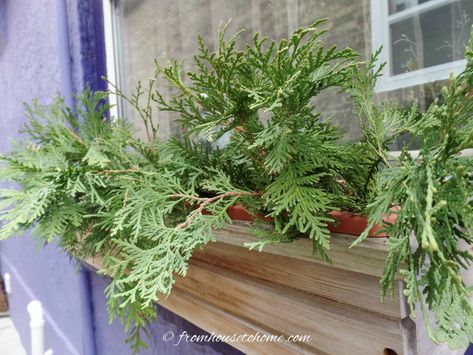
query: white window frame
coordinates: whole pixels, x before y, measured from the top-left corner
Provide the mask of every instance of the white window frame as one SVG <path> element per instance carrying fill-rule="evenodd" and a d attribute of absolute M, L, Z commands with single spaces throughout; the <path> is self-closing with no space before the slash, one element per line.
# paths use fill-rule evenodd
<path fill-rule="evenodd" d="M 390 64 L 390 59 L 392 56 L 392 48 L 390 32 L 390 25 L 401 20 L 412 16 L 414 13 L 419 14 L 423 12 L 429 11 L 452 2 L 451 0 L 434 0 L 423 3 L 401 11 L 389 16 L 388 0 L 371 0 L 371 18 L 372 50 L 373 52 L 382 46 L 383 48 L 379 58 L 380 63 L 388 62 L 384 68 L 375 88 L 375 92 L 383 92 L 423 84 L 434 81 L 447 79 L 451 73 L 458 74 L 462 72 L 466 65 L 466 60 L 459 60 L 430 67 L 395 75 L 391 75 Z"/>
<path fill-rule="evenodd" d="M 123 59 L 120 52 L 120 47 L 119 43 L 121 34 L 121 30 L 119 24 L 117 10 L 117 0 L 102 0 L 103 12 L 104 39 L 105 45 L 106 67 L 106 75 L 108 82 L 107 90 L 114 92 L 116 88 L 123 91 L 122 78 L 123 78 L 122 71 L 123 66 L 122 61 Z M 123 115 L 123 101 L 115 94 L 109 94 L 110 116 L 112 119 Z"/>

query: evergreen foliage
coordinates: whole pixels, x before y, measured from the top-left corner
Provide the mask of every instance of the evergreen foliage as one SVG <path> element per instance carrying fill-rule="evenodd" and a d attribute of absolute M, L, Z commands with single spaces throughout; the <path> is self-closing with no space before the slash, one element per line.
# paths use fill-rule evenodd
<path fill-rule="evenodd" d="M 50 107 L 35 102 L 25 109 L 30 120 L 21 131 L 25 137 L 9 155 L 1 157 L 4 162 L 1 172 L 2 178 L 20 184 L 22 190 L 4 189 L 0 192 L 3 224 L 0 233 L 2 239 L 17 235 L 32 227 L 39 228 L 36 234 L 48 243 L 61 235 L 60 241 L 66 246 L 75 239 L 77 233 L 83 233 L 97 222 L 91 215 L 102 209 L 105 204 L 105 200 L 114 172 L 127 171 L 135 166 L 126 152 L 127 141 L 131 141 L 132 130 L 130 126 L 121 119 L 106 123 L 104 113 L 108 110 L 108 106 L 100 102 L 106 97 L 102 94 L 93 94 L 86 90 L 79 99 L 73 111 L 66 107 L 59 97 Z"/>
<path fill-rule="evenodd" d="M 376 80 L 382 68 L 375 69 L 376 54 L 364 69 L 356 69 L 349 87 L 362 123 L 370 154 L 379 158 L 369 200 L 365 211 L 369 218 L 368 228 L 353 245 L 360 243 L 375 224 L 381 224 L 384 217 L 392 213 L 398 214 L 395 223 L 384 227 L 389 234 L 388 255 L 381 283 L 383 299 L 389 290 L 393 298 L 395 278 L 398 270 L 406 283 L 404 293 L 413 313 L 418 303 L 431 340 L 439 342 L 447 342 L 451 348 L 466 346 L 473 341 L 473 307 L 471 301 L 471 285 L 467 285 L 461 274 L 470 268 L 473 257 L 471 250 L 473 242 L 473 158 L 459 156 L 462 151 L 473 148 L 473 34 L 466 51 L 467 66 L 463 73 L 450 79 L 449 85 L 443 88 L 442 96 L 423 113 L 418 113 L 414 105 L 408 112 L 395 104 L 383 103 L 379 106 L 373 104 L 372 95 Z M 405 145 L 396 161 L 389 160 L 388 145 L 392 139 L 405 132 L 422 143 L 418 158 L 408 152 L 409 144 Z M 435 324 L 431 323 L 426 305 L 435 316 Z"/>
<path fill-rule="evenodd" d="M 348 210 L 368 214 L 370 225 L 381 224 L 385 215 L 396 212 L 397 221 L 390 227 L 389 254 L 382 282 L 383 294 L 392 289 L 396 273 L 400 270 L 406 281 L 406 295 L 411 305 L 425 304 L 437 315 L 437 326 L 429 329 L 432 338 L 456 346 L 472 339 L 473 312 L 469 300 L 470 290 L 461 278 L 461 269 L 469 267 L 472 256 L 460 247 L 460 241 L 472 244 L 472 160 L 459 157 L 460 151 L 473 147 L 472 93 L 473 57 L 471 45 L 467 52 L 468 66 L 463 74 L 452 80 L 442 99 L 422 114 L 414 106 L 407 111 L 391 103 L 374 104 L 373 89 L 380 70 L 375 67 L 376 55 L 366 64 L 355 63 L 358 55 L 349 49 L 326 48 L 321 39 L 325 31 L 319 29 L 325 20 L 319 20 L 307 28 L 296 30 L 288 40 L 273 42 L 256 34 L 244 50 L 237 50 L 238 33 L 228 38 L 225 25 L 220 31 L 218 51 L 211 52 L 199 36 L 199 50 L 194 57 L 197 71 L 184 73 L 180 63 L 174 60 L 164 66 L 157 63 L 155 76 L 144 87 L 139 83 L 135 94 L 128 97 L 117 89 L 116 93 L 134 107 L 144 123 L 148 141 L 136 139 L 131 124 L 116 118 L 107 119 L 106 93 L 91 93 L 88 89 L 77 98 L 74 108 L 66 107 L 60 98 L 49 107 L 35 103 L 27 109 L 29 122 L 22 131 L 24 139 L 10 154 L 0 157 L 4 162 L 0 177 L 16 184 L 0 192 L 1 221 L 0 238 L 8 238 L 34 227 L 41 242 L 57 241 L 65 250 L 81 258 L 99 254 L 105 256 L 103 273 L 113 277 L 106 291 L 111 318 L 117 316 L 131 332 L 129 340 L 135 352 L 144 345 L 141 334 L 147 322 L 156 318 L 155 302 L 170 293 L 177 274 L 185 276 L 192 251 L 214 240 L 212 231 L 232 222 L 226 212 L 231 205 L 242 204 L 252 215 L 272 217 L 274 229 L 260 228 L 253 231 L 262 240 L 248 246 L 260 249 L 267 243 L 286 242 L 299 237 L 311 237 L 315 253 L 328 260 L 330 210 Z M 317 109 L 316 98 L 322 91 L 334 87 L 345 90 L 352 96 L 363 130 L 363 139 L 355 143 L 342 142 L 343 132 Z M 154 110 L 176 112 L 185 136 L 180 140 L 158 141 Z M 389 143 L 406 131 L 423 142 L 419 159 L 412 158 L 405 147 L 397 163 L 391 161 L 388 150 Z M 171 97 L 156 87 L 161 78 L 173 88 Z M 355 244 L 367 237 L 367 230 Z"/>
<path fill-rule="evenodd" d="M 217 151 L 218 164 L 234 186 L 240 188 L 251 188 L 259 197 L 246 202 L 255 210 L 274 219 L 275 232 L 284 241 L 289 236 L 308 235 L 313 241 L 314 250 L 327 259 L 326 251 L 330 245 L 327 223 L 334 222 L 327 213 L 335 209 L 345 208 L 356 209 L 363 197 L 358 192 L 364 181 L 363 172 L 371 162 L 363 157 L 361 144 L 343 144 L 340 140 L 343 132 L 315 109 L 314 98 L 325 89 L 340 86 L 347 81 L 355 65 L 356 54 L 349 48 L 338 50 L 334 47 L 326 48 L 320 38 L 327 31 L 317 29 L 326 20 L 319 20 L 308 28 L 296 30 L 288 40 L 267 43 L 269 38 L 256 35 L 244 51 L 236 51 L 237 34 L 225 40 L 225 25 L 220 31 L 218 52 L 211 53 L 199 36 L 199 52 L 193 57 L 199 72 L 189 72 L 184 78 L 179 61 L 174 61 L 161 69 L 164 77 L 177 93 L 168 101 L 157 91 L 154 96 L 160 110 L 176 112 L 189 140 L 199 137 L 207 142 L 217 142 L 226 136 L 228 143 Z M 179 148 L 188 150 L 187 156 L 195 155 L 192 142 Z M 278 238 L 261 241 L 263 245 Z M 202 185 L 200 193 L 209 193 Z M 362 166 L 355 169 L 355 163 Z"/>

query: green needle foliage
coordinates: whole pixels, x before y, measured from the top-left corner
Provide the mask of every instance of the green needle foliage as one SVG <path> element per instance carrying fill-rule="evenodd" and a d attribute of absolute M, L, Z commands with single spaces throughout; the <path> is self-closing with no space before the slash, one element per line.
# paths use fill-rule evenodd
<path fill-rule="evenodd" d="M 100 102 L 106 97 L 102 94 L 93 94 L 87 90 L 80 96 L 74 109 L 67 108 L 59 97 L 50 107 L 36 103 L 25 108 L 30 122 L 21 130 L 24 138 L 9 155 L 0 157 L 5 163 L 1 171 L 2 178 L 21 185 L 22 189 L 4 189 L 0 192 L 1 198 L 1 220 L 5 222 L 0 231 L 0 238 L 6 238 L 17 235 L 33 227 L 38 228 L 38 234 L 45 242 L 49 242 L 61 235 L 61 242 L 66 246 L 72 246 L 77 237 L 76 233 L 83 233 L 95 224 L 95 218 L 89 215 L 101 210 L 105 203 L 105 199 L 111 180 L 115 177 L 109 172 L 132 169 L 135 165 L 125 153 L 127 142 L 131 140 L 132 131 L 130 126 L 123 121 L 105 122 L 104 114 L 109 108 Z"/>
<path fill-rule="evenodd" d="M 97 254 L 104 254 L 116 247 L 111 238 L 113 234 L 107 223 L 114 218 L 114 213 L 123 206 L 117 197 L 123 196 L 126 186 L 135 179 L 145 179 L 149 175 L 157 174 L 147 157 L 156 149 L 153 145 L 140 142 L 132 138 L 133 129 L 125 121 L 117 119 L 111 121 L 105 116 L 109 108 L 104 102 L 108 94 L 94 93 L 87 90 L 77 98 L 74 108 L 66 107 L 60 98 L 47 107 L 38 103 L 25 107 L 29 120 L 22 130 L 23 139 L 9 155 L 0 157 L 4 163 L 1 170 L 2 179 L 12 181 L 12 187 L 0 191 L 0 202 L 2 226 L 0 233 L 2 239 L 17 235 L 33 227 L 40 242 L 47 243 L 57 240 L 64 249 L 82 258 Z M 138 311 L 135 304 L 135 308 L 130 307 L 128 321 L 138 325 L 142 324 L 146 309 Z M 22 189 L 15 189 L 19 184 Z"/>
<path fill-rule="evenodd" d="M 199 139 L 216 144 L 217 163 L 235 187 L 250 188 L 258 194 L 258 198 L 248 202 L 252 209 L 274 219 L 275 235 L 252 246 L 260 248 L 266 243 L 303 235 L 309 236 L 313 241 L 314 250 L 327 259 L 326 251 L 329 247 L 328 223 L 333 221 L 327 212 L 342 208 L 356 209 L 365 196 L 359 187 L 364 185 L 364 174 L 371 162 L 362 156 L 361 144 L 343 144 L 340 140 L 343 134 L 327 117 L 323 117 L 314 103 L 314 98 L 326 88 L 341 86 L 347 81 L 355 65 L 356 54 L 349 48 L 338 50 L 334 47 L 326 48 L 320 38 L 327 31 L 318 29 L 326 20 L 319 20 L 307 28 L 296 30 L 289 39 L 276 43 L 256 34 L 243 52 L 236 50 L 237 34 L 225 40 L 225 26 L 220 30 L 218 52 L 210 52 L 199 36 L 199 52 L 193 57 L 198 71 L 183 74 L 180 63 L 175 61 L 160 69 L 168 83 L 175 89 L 175 94 L 168 100 L 157 90 L 153 96 L 160 110 L 176 112 L 190 142 L 178 148 L 187 151 L 186 156 L 195 156 L 194 144 L 199 144 Z M 210 193 L 201 185 L 201 193 Z M 355 168 L 356 160 L 362 168 Z"/>
<path fill-rule="evenodd" d="M 473 307 L 471 301 L 471 285 L 467 285 L 461 274 L 469 269 L 472 261 L 473 227 L 473 158 L 459 156 L 463 150 L 473 148 L 473 35 L 466 52 L 467 65 L 464 72 L 457 77 L 452 77 L 448 86 L 443 89 L 441 98 L 432 104 L 425 113 L 417 113 L 414 105 L 409 112 L 393 104 L 384 103 L 379 106 L 373 104 L 372 95 L 375 83 L 381 69 L 374 66 L 377 54 L 366 67 L 355 72 L 349 90 L 355 102 L 369 146 L 369 153 L 379 158 L 370 199 L 366 209 L 369 220 L 369 227 L 354 244 L 358 243 L 366 237 L 369 229 L 376 224 L 381 224 L 384 217 L 392 213 L 398 214 L 395 223 L 385 227 L 389 234 L 388 255 L 381 283 L 383 297 L 390 291 L 393 298 L 395 280 L 398 270 L 405 282 L 405 294 L 412 310 L 419 304 L 430 338 L 438 342 L 447 342 L 451 348 L 458 348 L 473 342 Z M 387 147 L 390 142 L 402 133 L 409 133 L 413 139 L 421 140 L 421 149 L 418 157 L 412 157 L 406 144 L 397 160 L 390 161 Z M 428 309 L 435 315 L 435 324 L 431 324 Z"/>
<path fill-rule="evenodd" d="M 467 53 L 468 67 L 444 92 L 443 98 L 421 115 L 415 106 L 408 110 L 389 103 L 373 105 L 373 88 L 380 71 L 375 68 L 376 54 L 368 64 L 356 63 L 357 54 L 348 48 L 325 47 L 321 39 L 323 19 L 306 28 L 296 30 L 289 39 L 275 42 L 256 34 L 244 50 L 237 50 L 238 33 L 227 38 L 224 25 L 219 34 L 219 45 L 215 52 L 210 51 L 199 36 L 199 50 L 194 57 L 196 71 L 184 72 L 178 60 L 157 66 L 155 75 L 144 88 L 140 83 L 134 95 L 126 96 L 117 89 L 116 93 L 128 102 L 145 124 L 147 142 L 134 137 L 133 129 L 125 120 L 107 117 L 106 93 L 92 93 L 88 90 L 81 94 L 72 108 L 66 107 L 60 98 L 47 107 L 36 103 L 27 108 L 29 122 L 22 131 L 24 139 L 12 152 L 3 157 L 2 179 L 13 182 L 12 187 L 1 191 L 0 238 L 9 238 L 33 227 L 41 242 L 57 241 L 66 251 L 81 258 L 104 255 L 103 273 L 113 278 L 106 291 L 111 319 L 118 317 L 130 332 L 129 342 L 135 351 L 146 344 L 141 338 L 147 322 L 156 318 L 155 302 L 171 293 L 176 275 L 185 275 L 193 251 L 214 240 L 213 231 L 231 223 L 226 211 L 231 205 L 240 204 L 256 217 L 265 216 L 272 219 L 272 228 L 256 228 L 252 231 L 262 239 L 248 247 L 261 249 L 268 243 L 289 241 L 299 237 L 310 237 L 313 242 L 314 253 L 328 260 L 330 211 L 348 210 L 369 215 L 370 226 L 383 223 L 383 216 L 393 212 L 399 214 L 395 224 L 386 227 L 390 232 L 389 253 L 382 282 L 383 294 L 391 289 L 399 269 L 406 282 L 406 294 L 411 305 L 419 303 L 426 314 L 426 305 L 437 315 L 437 329 L 429 328 L 432 338 L 457 347 L 472 338 L 473 311 L 468 299 L 470 292 L 460 275 L 469 265 L 472 256 L 461 245 L 460 241 L 469 246 L 472 240 L 472 160 L 459 157 L 461 151 L 473 146 L 472 100 L 473 60 L 470 48 Z M 358 143 L 343 143 L 343 131 L 318 109 L 316 98 L 322 91 L 334 87 L 347 91 L 353 98 L 364 134 Z M 414 160 L 405 147 L 397 163 L 390 161 L 388 146 L 396 137 L 407 132 L 423 141 L 420 157 Z M 157 140 L 158 125 L 153 118 L 161 111 L 175 112 L 183 129 L 183 139 Z M 156 88 L 160 78 L 171 87 L 171 93 Z M 356 243 L 367 237 L 367 230 Z"/>

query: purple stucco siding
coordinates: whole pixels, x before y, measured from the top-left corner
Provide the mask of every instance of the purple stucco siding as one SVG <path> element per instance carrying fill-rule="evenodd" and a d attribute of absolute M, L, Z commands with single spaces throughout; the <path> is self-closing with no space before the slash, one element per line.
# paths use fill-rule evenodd
<path fill-rule="evenodd" d="M 53 1 L 0 0 L 1 36 L 0 49 L 0 150 L 4 152 L 9 150 L 9 142 L 24 121 L 23 103 L 36 98 L 47 103 L 59 92 L 60 86 L 56 33 L 55 10 Z M 10 301 L 12 318 L 19 331 L 25 348 L 29 349 L 29 329 L 26 305 L 33 298 L 45 303 L 47 315 L 46 341 L 49 346 L 57 349 L 57 353 L 70 354 L 80 354 L 81 334 L 63 325 L 71 324 L 70 320 L 81 318 L 74 310 L 78 305 L 78 276 L 67 257 L 53 245 L 37 252 L 36 243 L 29 238 L 18 238 L 0 243 L 2 273 L 9 272 L 12 277 L 13 294 Z"/>
<path fill-rule="evenodd" d="M 106 355 L 132 354 L 129 346 L 123 343 L 126 335 L 117 320 L 109 325 L 104 292 L 108 279 L 97 275 L 91 270 L 79 274 L 76 262 L 62 252 L 54 243 L 42 248 L 29 235 L 0 242 L 0 273 L 10 272 L 13 292 L 10 297 L 11 317 L 20 334 L 24 347 L 29 351 L 29 318 L 25 305 L 35 298 L 43 303 L 46 314 L 45 347 L 53 349 L 55 354 Z M 0 0 L 0 152 L 7 152 L 10 146 L 9 139 L 16 137 L 16 132 L 25 120 L 23 104 L 36 98 L 45 103 L 50 102 L 62 90 L 58 39 L 55 0 Z M 87 85 L 94 89 L 104 88 L 100 78 L 105 72 L 104 46 L 101 41 L 102 35 L 101 0 L 72 1 L 67 1 L 69 45 L 73 88 L 76 92 Z M 193 334 L 203 334 L 202 330 L 167 310 L 159 308 L 159 320 L 150 326 L 152 337 L 149 348 L 141 354 L 239 354 L 236 350 L 225 344 L 219 343 L 210 344 L 183 343 L 176 347 L 172 342 L 162 342 L 162 335 L 170 330 L 178 334 L 183 331 Z M 0 354 L 7 354 L 7 349 L 0 349 Z M 91 308 L 84 307 L 89 303 Z"/>
<path fill-rule="evenodd" d="M 178 337 L 181 333 L 186 332 L 191 335 L 207 334 L 189 322 L 162 307 L 158 307 L 158 320 L 154 323 L 150 325 L 150 333 L 153 337 L 147 341 L 149 346 L 148 350 L 143 350 L 139 355 L 152 355 L 161 354 L 172 355 L 176 354 L 189 355 L 196 355 L 200 354 L 213 355 L 221 354 L 230 355 L 243 354 L 224 343 L 194 343 L 182 341 L 178 342 Z M 91 282 L 92 297 L 94 301 L 94 322 L 95 328 L 97 353 L 100 354 L 126 355 L 130 354 L 129 347 L 124 344 L 125 335 L 122 327 L 116 319 L 110 326 L 107 319 L 105 298 L 103 296 L 103 292 L 108 283 L 108 278 L 93 276 Z M 172 332 L 175 338 L 166 342 L 162 339 L 167 332 Z M 110 342 L 111 338 L 115 341 Z"/>

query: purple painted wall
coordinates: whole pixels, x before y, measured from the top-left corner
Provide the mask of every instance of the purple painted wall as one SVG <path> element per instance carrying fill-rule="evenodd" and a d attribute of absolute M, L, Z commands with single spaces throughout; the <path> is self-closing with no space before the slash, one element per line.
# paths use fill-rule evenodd
<path fill-rule="evenodd" d="M 104 293 L 108 279 L 96 275 L 94 271 L 78 272 L 75 262 L 53 244 L 39 249 L 32 237 L 24 236 L 0 242 L 0 267 L 2 274 L 8 272 L 11 276 L 13 292 L 10 297 L 11 316 L 20 334 L 25 349 L 29 350 L 29 320 L 25 305 L 34 298 L 43 303 L 46 314 L 46 330 L 45 347 L 53 349 L 55 354 L 107 355 L 131 354 L 129 347 L 124 342 L 126 335 L 116 320 L 109 326 Z M 13 138 L 24 120 L 23 102 L 30 102 L 34 97 L 47 104 L 62 88 L 61 81 L 64 74 L 60 72 L 60 59 L 55 1 L 47 0 L 0 0 L 0 152 L 6 152 L 9 148 L 9 138 Z M 69 55 L 71 62 L 73 87 L 76 92 L 87 85 L 94 89 L 105 88 L 99 77 L 105 72 L 101 9 L 101 0 L 67 0 Z M 168 330 L 178 334 L 185 330 L 190 334 L 203 334 L 202 330 L 165 309 L 160 308 L 158 321 L 150 327 L 152 338 L 149 349 L 141 354 L 239 354 L 236 350 L 225 344 L 218 343 L 212 344 L 182 343 L 178 346 L 162 341 L 162 337 Z M 8 349 L 0 349 L 0 354 L 8 354 Z"/>
<path fill-rule="evenodd" d="M 35 97 L 45 102 L 50 101 L 60 89 L 59 81 L 58 54 L 56 35 L 56 22 L 50 20 L 55 18 L 54 2 L 50 1 L 0 0 L 0 26 L 1 30 L 0 53 L 0 146 L 1 152 L 8 151 L 8 138 L 13 137 L 24 120 L 23 102 L 31 101 Z M 35 242 L 28 238 L 17 238 L 1 243 L 1 271 L 11 273 L 13 292 L 11 299 L 11 312 L 22 339 L 25 348 L 29 349 L 29 329 L 26 305 L 33 298 L 43 301 L 46 306 L 47 316 L 47 344 L 63 354 L 81 354 L 82 334 L 62 325 L 71 324 L 69 319 L 77 319 L 79 323 L 82 316 L 73 310 L 79 306 L 78 291 L 79 279 L 68 257 L 51 245 L 37 253 Z M 58 285 L 65 285 L 62 290 L 58 293 Z"/>
<path fill-rule="evenodd" d="M 179 354 L 190 355 L 205 354 L 212 355 L 221 354 L 236 355 L 242 353 L 224 343 L 187 343 L 184 341 L 180 342 L 176 339 L 166 342 L 162 340 L 164 335 L 169 332 L 172 332 L 176 338 L 184 331 L 191 335 L 208 334 L 191 323 L 162 307 L 158 307 L 158 320 L 150 326 L 150 332 L 152 335 L 152 339 L 148 340 L 149 349 L 140 352 L 140 355 L 170 354 Z M 108 279 L 103 277 L 99 277 L 95 275 L 91 279 L 91 283 L 92 297 L 94 301 L 94 320 L 96 339 L 97 353 L 103 355 L 107 354 L 120 355 L 130 354 L 129 347 L 123 343 L 126 336 L 119 322 L 115 320 L 110 326 L 107 319 L 105 298 L 103 296 L 103 292 L 108 283 Z"/>

